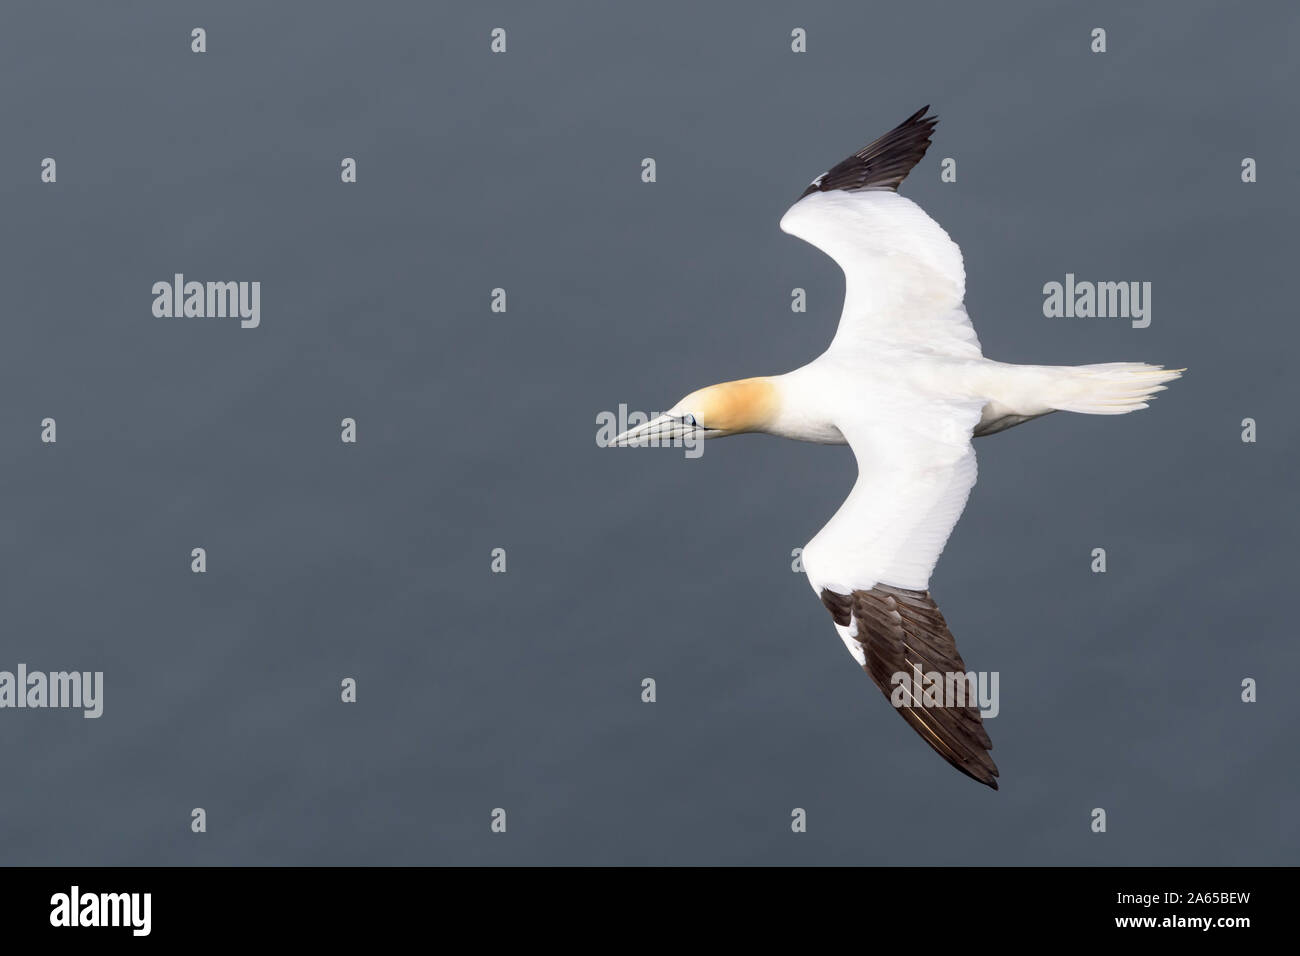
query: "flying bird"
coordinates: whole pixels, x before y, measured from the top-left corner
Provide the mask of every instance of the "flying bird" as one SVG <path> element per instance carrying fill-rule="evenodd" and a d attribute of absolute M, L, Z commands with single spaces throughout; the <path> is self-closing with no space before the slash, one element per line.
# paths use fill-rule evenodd
<path fill-rule="evenodd" d="M 781 219 L 780 228 L 829 254 L 846 275 L 845 299 L 836 334 L 823 355 L 786 374 L 725 382 L 692 392 L 663 414 L 617 436 L 614 445 L 665 444 L 759 432 L 815 443 L 849 445 L 858 465 L 858 479 L 840 509 L 802 551 L 803 568 L 849 652 L 923 740 L 959 771 L 996 790 L 998 770 L 988 751 L 993 747 L 974 701 L 962 706 L 926 706 L 921 683 L 901 680 L 898 675 L 957 674 L 967 671 L 950 629 L 928 588 L 931 573 L 977 479 L 973 440 L 1058 411 L 1112 416 L 1147 408 L 1149 399 L 1183 371 L 1129 362 L 1070 366 L 1016 365 L 986 359 L 964 306 L 965 274 L 961 249 L 917 204 L 897 193 L 901 183 L 926 152 L 938 120 L 927 107 L 813 180 Z"/>

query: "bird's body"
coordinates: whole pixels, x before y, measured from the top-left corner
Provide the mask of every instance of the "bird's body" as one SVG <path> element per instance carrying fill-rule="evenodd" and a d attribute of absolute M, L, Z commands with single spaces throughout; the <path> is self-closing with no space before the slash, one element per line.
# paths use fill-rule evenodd
<path fill-rule="evenodd" d="M 828 351 L 806 365 L 785 374 L 769 379 L 777 395 L 778 412 L 765 431 L 776 436 L 824 444 L 847 444 L 843 429 L 866 419 L 891 420 L 917 406 L 917 402 L 965 405 L 989 401 L 981 395 L 992 382 L 992 363 L 981 359 L 958 359 L 913 352 L 909 350 L 884 348 L 878 351 L 858 350 Z"/>
<path fill-rule="evenodd" d="M 824 250 L 846 274 L 845 303 L 836 335 L 823 355 L 789 373 L 713 385 L 686 396 L 664 415 L 617 437 L 618 445 L 692 434 L 707 438 L 757 431 L 803 441 L 851 446 L 860 474 L 845 503 L 803 550 L 803 566 L 847 648 L 925 741 L 958 769 L 995 789 L 997 772 L 977 707 L 965 700 L 933 707 L 901 676 L 965 673 L 954 639 L 927 589 L 931 573 L 977 479 L 973 440 L 1058 410 L 1119 415 L 1136 410 L 1180 372 L 1140 363 L 1069 366 L 1010 365 L 985 358 L 964 306 L 965 274 L 960 250 L 939 225 L 895 189 L 927 149 L 936 120 L 923 110 L 815 180 L 781 221 L 781 228 Z"/>

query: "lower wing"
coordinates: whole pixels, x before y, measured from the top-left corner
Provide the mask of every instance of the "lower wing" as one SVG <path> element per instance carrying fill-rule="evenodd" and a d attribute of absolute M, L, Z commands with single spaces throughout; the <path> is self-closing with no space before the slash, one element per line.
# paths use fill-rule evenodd
<path fill-rule="evenodd" d="M 960 771 L 996 790 L 998 770 L 988 753 L 992 746 L 976 705 L 966 698 L 967 682 L 945 679 L 967 671 L 953 636 L 927 589 L 930 575 L 975 483 L 977 471 L 971 435 L 981 415 L 981 403 L 938 403 L 910 409 L 890 423 L 877 421 L 870 425 L 838 424 L 859 462 L 859 478 L 847 500 L 802 553 L 808 579 L 830 611 L 842 641 L 903 718 L 938 753 Z M 945 678 L 938 697 L 925 693 L 927 676 L 937 673 Z M 959 686 L 963 692 L 954 700 L 942 691 Z"/>

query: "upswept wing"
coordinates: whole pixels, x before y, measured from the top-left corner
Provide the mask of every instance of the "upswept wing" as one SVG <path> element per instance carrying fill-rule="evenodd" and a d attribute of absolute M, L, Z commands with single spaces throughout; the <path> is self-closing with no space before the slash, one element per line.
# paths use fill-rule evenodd
<path fill-rule="evenodd" d="M 964 308 L 965 275 L 961 251 L 944 230 L 915 203 L 897 194 L 898 186 L 927 150 L 937 118 L 924 116 L 929 106 L 817 178 L 780 221 L 782 230 L 807 241 L 829 255 L 844 271 L 846 282 L 844 308 L 831 348 L 867 347 L 884 343 L 967 357 L 980 356 L 979 342 Z"/>

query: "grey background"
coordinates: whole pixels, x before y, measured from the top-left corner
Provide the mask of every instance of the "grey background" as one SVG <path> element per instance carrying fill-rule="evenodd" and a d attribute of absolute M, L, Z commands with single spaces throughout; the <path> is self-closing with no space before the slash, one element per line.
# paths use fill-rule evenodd
<path fill-rule="evenodd" d="M 4 561 L 0 668 L 104 670 L 105 713 L 0 710 L 0 861 L 25 864 L 1295 863 L 1297 856 L 1293 580 L 1296 563 L 1295 56 L 1300 20 L 1286 5 L 965 4 L 282 4 L 6 4 L 0 34 L 3 345 L 0 349 Z M 1057 415 L 978 443 L 981 478 L 931 583 L 971 668 L 1001 672 L 1001 714 L 989 724 L 1004 788 L 996 794 L 959 775 L 920 742 L 849 658 L 789 553 L 819 530 L 853 484 L 849 451 L 749 436 L 711 444 L 695 462 L 675 451 L 596 448 L 595 413 L 619 405 L 656 412 L 699 385 L 801 365 L 826 346 L 838 318 L 843 280 L 831 261 L 776 227 L 806 181 L 929 101 L 942 118 L 933 149 L 904 186 L 964 248 L 970 312 L 990 357 L 1067 364 L 1140 359 L 1192 370 L 1148 411 L 1120 418 Z M 263 325 L 151 317 L 151 284 L 172 276 L 263 281 Z M 1065 276 L 1153 282 L 1153 325 L 1042 318 L 1042 285 Z M 360 183 L 339 183 L 341 157 L 358 158 Z M 359 703 L 338 702 L 342 677 L 358 678 Z M 508 54 L 488 54 L 494 26 L 508 28 Z M 342 417 L 358 419 L 359 444 L 338 441 Z M 208 29 L 209 53 L 189 52 L 190 28 Z M 1088 52 L 1092 27 L 1108 29 L 1109 53 Z M 1244 676 L 1260 680 L 1258 704 L 1238 701 Z M 58 159 L 58 184 L 38 182 L 42 157 Z M 1240 183 L 1241 157 L 1259 160 L 1259 183 Z M 488 832 L 492 807 L 508 809 L 508 834 Z M 1089 573 L 1091 548 L 1108 549 L 1109 573 Z M 491 548 L 508 549 L 508 574 L 489 573 Z M 790 313 L 792 287 L 808 288 L 809 313 Z M 38 441 L 43 417 L 58 419 L 58 445 Z M 1258 444 L 1238 440 L 1243 416 L 1259 420 Z M 789 52 L 792 27 L 808 29 L 809 53 Z M 194 546 L 208 548 L 208 574 L 188 570 Z M 207 809 L 209 833 L 190 833 L 190 809 Z M 495 286 L 508 289 L 509 313 L 488 311 Z M 642 157 L 657 158 L 658 183 L 640 183 Z M 808 809 L 808 833 L 789 832 L 794 806 Z M 640 702 L 642 677 L 657 678 L 659 702 Z M 1109 811 L 1109 833 L 1088 830 L 1096 806 Z M 938 179 L 945 156 L 958 159 L 958 183 Z"/>

